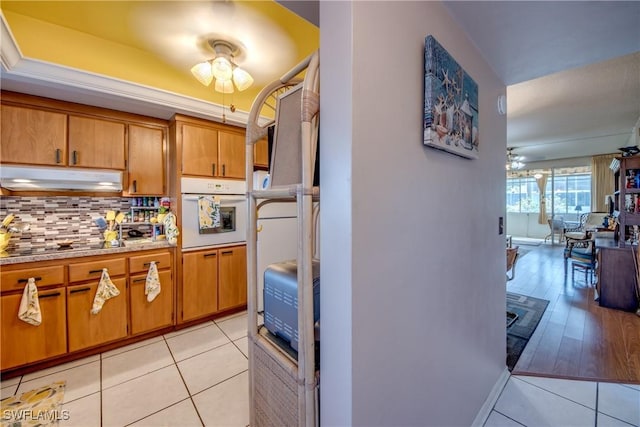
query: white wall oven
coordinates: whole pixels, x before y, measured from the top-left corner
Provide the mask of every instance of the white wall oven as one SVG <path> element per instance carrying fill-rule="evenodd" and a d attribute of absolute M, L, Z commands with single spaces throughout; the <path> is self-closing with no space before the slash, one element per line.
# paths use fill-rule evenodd
<path fill-rule="evenodd" d="M 245 181 L 183 177 L 181 181 L 182 193 L 182 227 L 181 231 L 183 249 L 204 248 L 213 246 L 246 242 L 247 205 Z M 213 223 L 204 221 L 201 212 L 208 203 L 213 203 L 219 211 L 219 219 Z"/>

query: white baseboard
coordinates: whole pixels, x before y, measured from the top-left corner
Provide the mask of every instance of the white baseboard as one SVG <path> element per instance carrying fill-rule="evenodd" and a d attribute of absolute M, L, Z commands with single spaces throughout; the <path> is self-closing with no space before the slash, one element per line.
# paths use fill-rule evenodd
<path fill-rule="evenodd" d="M 485 402 L 479 411 L 471 425 L 480 427 L 484 425 L 509 378 L 510 374 L 509 370 L 505 366 L 504 370 L 494 385 Z"/>

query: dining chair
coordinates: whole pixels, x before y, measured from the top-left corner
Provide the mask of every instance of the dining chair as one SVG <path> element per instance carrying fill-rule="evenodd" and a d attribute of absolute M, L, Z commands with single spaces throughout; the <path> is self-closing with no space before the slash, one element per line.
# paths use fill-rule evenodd
<path fill-rule="evenodd" d="M 518 258 L 518 245 L 513 247 L 508 247 L 506 250 L 506 257 L 507 267 L 506 278 L 508 282 L 514 279 L 515 273 L 515 268 L 516 262 Z"/>
<path fill-rule="evenodd" d="M 588 284 L 593 282 L 596 264 L 595 241 L 589 236 L 588 238 L 578 239 L 567 238 L 567 243 L 564 252 L 564 268 L 565 280 L 568 272 L 568 262 L 571 261 L 572 273 L 572 282 L 575 280 L 575 270 L 583 270 L 585 274 L 585 282 Z"/>
<path fill-rule="evenodd" d="M 548 224 L 550 228 L 550 232 L 545 238 L 544 240 L 546 244 L 547 239 L 551 238 L 555 235 L 559 235 L 559 242 L 564 241 L 565 235 L 565 226 L 563 217 L 555 217 L 557 218 L 547 220 Z"/>

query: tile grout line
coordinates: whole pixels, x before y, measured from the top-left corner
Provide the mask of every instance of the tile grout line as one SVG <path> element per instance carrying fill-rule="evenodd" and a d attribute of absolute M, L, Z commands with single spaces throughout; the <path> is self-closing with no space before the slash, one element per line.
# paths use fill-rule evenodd
<path fill-rule="evenodd" d="M 621 419 L 617 416 L 616 416 L 603 412 L 596 411 L 596 427 L 597 427 L 597 414 L 600 413 L 606 416 L 614 419 L 630 426 L 634 425 L 625 420 Z M 598 408 L 600 387 L 600 382 L 597 383 L 596 402 L 596 408 Z M 624 384 L 612 383 L 606 383 L 606 382 L 603 384 L 611 384 L 620 385 L 624 386 Z"/>
<path fill-rule="evenodd" d="M 248 373 L 248 368 L 244 370 L 235 374 L 204 389 L 200 390 L 192 395 L 192 396 L 196 396 L 215 387 L 224 383 L 246 372 Z"/>
<path fill-rule="evenodd" d="M 519 425 L 526 427 L 527 427 L 526 425 L 507 415 L 503 413 L 496 409 L 493 409 L 493 411 L 518 424 Z"/>
<path fill-rule="evenodd" d="M 567 397 L 546 389 L 538 385 L 534 384 L 531 383 L 525 380 L 518 377 L 515 378 L 529 385 L 537 388 L 545 392 L 552 394 L 568 401 L 576 404 L 593 411 L 597 412 L 595 408 L 591 408 L 586 405 L 583 404 Z M 596 401 L 595 406 L 597 409 L 597 392 L 596 395 Z M 596 391 L 597 389 L 597 382 L 596 384 Z"/>
<path fill-rule="evenodd" d="M 514 376 L 510 374 L 508 379 L 504 384 L 492 408 L 492 412 L 495 412 L 515 422 L 520 425 L 525 425 L 510 417 L 496 409 L 496 405 L 497 405 L 500 398 L 504 392 L 510 379 Z M 486 419 L 484 425 L 483 423 L 483 427 L 486 425 Z"/>
<path fill-rule="evenodd" d="M 163 338 L 165 343 L 174 362 L 174 365 L 179 375 L 188 394 L 188 399 L 190 400 L 202 426 L 206 426 L 203 420 L 199 410 L 193 399 L 192 395 L 181 371 L 170 347 L 164 335 L 163 334 Z"/>

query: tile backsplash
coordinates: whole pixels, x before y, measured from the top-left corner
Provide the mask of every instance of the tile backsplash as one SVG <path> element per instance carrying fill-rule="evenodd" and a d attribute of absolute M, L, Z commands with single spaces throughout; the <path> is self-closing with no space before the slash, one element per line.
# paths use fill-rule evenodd
<path fill-rule="evenodd" d="M 26 196 L 0 196 L 0 220 L 10 213 L 16 216 L 11 225 L 20 228 L 28 223 L 30 230 L 14 234 L 6 251 L 50 248 L 57 248 L 57 242 L 65 240 L 73 240 L 78 242 L 78 246 L 98 244 L 102 241 L 102 234 L 92 220 L 98 217 L 104 217 L 108 210 L 120 211 L 125 212 L 130 208 L 130 199 L 122 197 L 96 197 L 80 196 L 76 197 L 58 196 L 36 197 Z"/>

